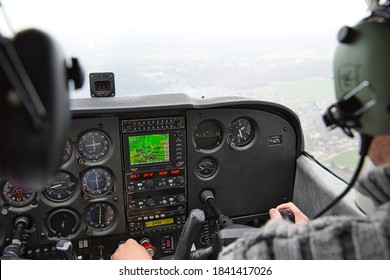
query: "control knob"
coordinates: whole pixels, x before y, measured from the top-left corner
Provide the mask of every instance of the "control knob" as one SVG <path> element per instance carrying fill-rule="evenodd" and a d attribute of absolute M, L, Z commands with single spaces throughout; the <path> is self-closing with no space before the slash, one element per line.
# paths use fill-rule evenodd
<path fill-rule="evenodd" d="M 185 204 L 186 203 L 186 199 L 184 195 L 181 194 L 177 196 L 177 199 L 180 204 Z"/>
<path fill-rule="evenodd" d="M 153 188 L 154 186 L 154 182 L 152 180 L 148 180 L 145 182 L 146 188 Z"/>
<path fill-rule="evenodd" d="M 156 251 L 156 247 L 151 244 L 149 239 L 147 238 L 143 238 L 140 242 L 140 244 L 144 247 L 151 257 L 153 257 L 155 255 Z"/>
<path fill-rule="evenodd" d="M 185 208 L 182 206 L 178 206 L 177 210 L 179 214 L 184 214 L 185 212 Z"/>
<path fill-rule="evenodd" d="M 146 202 L 148 207 L 152 207 L 156 206 L 155 201 L 153 198 L 148 198 Z"/>
<path fill-rule="evenodd" d="M 175 120 L 175 123 L 176 127 L 182 127 L 183 126 L 183 122 L 179 119 Z"/>
<path fill-rule="evenodd" d="M 184 177 L 181 176 L 177 178 L 177 181 L 180 186 L 184 186 L 185 182 Z"/>

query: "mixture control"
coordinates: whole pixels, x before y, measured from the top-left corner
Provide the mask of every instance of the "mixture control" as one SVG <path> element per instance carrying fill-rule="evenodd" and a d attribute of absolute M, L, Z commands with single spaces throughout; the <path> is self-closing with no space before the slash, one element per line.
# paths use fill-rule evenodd
<path fill-rule="evenodd" d="M 143 238 L 140 242 L 140 244 L 144 247 L 151 257 L 153 257 L 155 255 L 156 251 L 156 247 L 151 244 L 149 239 L 147 238 Z"/>

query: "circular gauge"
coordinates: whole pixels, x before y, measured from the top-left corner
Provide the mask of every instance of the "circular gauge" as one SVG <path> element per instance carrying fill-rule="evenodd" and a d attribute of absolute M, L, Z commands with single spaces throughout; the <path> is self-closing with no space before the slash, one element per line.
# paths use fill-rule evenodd
<path fill-rule="evenodd" d="M 241 118 L 237 119 L 231 123 L 228 132 L 228 137 L 230 141 L 230 146 L 235 147 L 235 146 L 240 147 L 242 147 L 250 143 L 250 142 L 253 138 L 254 134 L 254 129 L 251 124 L 251 123 L 248 119 L 244 118 Z"/>
<path fill-rule="evenodd" d="M 209 150 L 213 149 L 217 147 L 222 143 L 223 133 L 221 128 L 216 121 L 208 120 L 199 124 L 193 134 L 193 139 L 195 143 L 197 148 L 203 149 L 205 150 Z"/>
<path fill-rule="evenodd" d="M 50 228 L 56 237 L 66 237 L 74 233 L 77 227 L 78 223 L 78 215 L 69 210 L 63 209 L 53 212 L 48 218 Z"/>
<path fill-rule="evenodd" d="M 197 167 L 196 171 L 198 175 L 204 178 L 208 178 L 214 175 L 217 169 L 217 162 L 214 158 L 208 157 L 201 159 L 198 164 Z"/>
<path fill-rule="evenodd" d="M 73 151 L 72 145 L 69 139 L 68 138 L 65 144 L 64 152 L 63 153 L 62 164 L 66 164 L 64 163 L 68 162 L 72 155 Z"/>
<path fill-rule="evenodd" d="M 92 228 L 92 229 L 101 230 L 105 230 L 109 228 L 113 224 L 115 217 L 115 213 L 114 209 L 110 204 L 104 203 L 97 203 L 90 205 L 87 209 L 85 215 L 85 220 L 88 226 Z"/>
<path fill-rule="evenodd" d="M 23 207 L 28 205 L 35 199 L 36 195 L 36 191 L 30 190 L 23 187 L 19 187 L 14 185 L 9 182 L 8 182 L 4 184 L 3 189 L 2 195 L 6 203 L 16 207 Z"/>
<path fill-rule="evenodd" d="M 111 190 L 113 184 L 111 175 L 106 169 L 100 168 L 92 168 L 87 171 L 82 177 L 82 187 L 84 191 L 85 192 L 92 196 L 100 196 L 105 194 Z"/>
<path fill-rule="evenodd" d="M 100 160 L 105 157 L 108 153 L 110 147 L 110 143 L 108 137 L 103 133 L 99 131 L 91 131 L 82 135 L 79 140 L 77 146 L 79 154 L 87 160 L 94 162 Z"/>
<path fill-rule="evenodd" d="M 56 202 L 60 202 L 65 201 L 67 200 L 73 196 L 76 190 L 76 179 L 72 175 L 65 172 L 59 172 L 53 181 L 45 187 L 44 191 L 44 195 L 49 199 Z"/>

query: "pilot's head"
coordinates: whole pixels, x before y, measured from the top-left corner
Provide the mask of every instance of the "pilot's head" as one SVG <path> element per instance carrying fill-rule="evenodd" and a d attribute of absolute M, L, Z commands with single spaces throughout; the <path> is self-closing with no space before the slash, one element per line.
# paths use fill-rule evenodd
<path fill-rule="evenodd" d="M 341 127 L 348 135 L 352 135 L 351 128 L 363 135 L 373 137 L 390 133 L 390 10 L 390 0 L 373 0 L 368 3 L 371 10 L 371 15 L 361 21 L 355 27 L 342 27 L 338 34 L 339 44 L 334 55 L 334 77 L 337 102 L 330 107 L 324 117 L 326 124 L 333 127 Z"/>

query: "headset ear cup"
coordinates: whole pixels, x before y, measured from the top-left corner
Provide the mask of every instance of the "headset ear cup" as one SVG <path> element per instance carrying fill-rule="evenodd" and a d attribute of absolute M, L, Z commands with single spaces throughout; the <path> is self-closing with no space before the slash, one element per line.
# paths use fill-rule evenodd
<path fill-rule="evenodd" d="M 7 101 L 8 92 L 2 92 L 0 107 L 3 117 L 0 121 L 1 125 L 0 155 L 2 168 L 6 179 L 14 180 L 28 188 L 41 188 L 49 178 L 55 175 L 59 168 L 64 148 L 67 129 L 70 121 L 67 76 L 67 71 L 63 54 L 55 43 L 47 34 L 35 29 L 30 29 L 19 33 L 14 38 L 13 45 L 47 112 L 43 127 L 38 130 L 34 127 L 26 108 L 22 105 L 14 106 Z"/>

